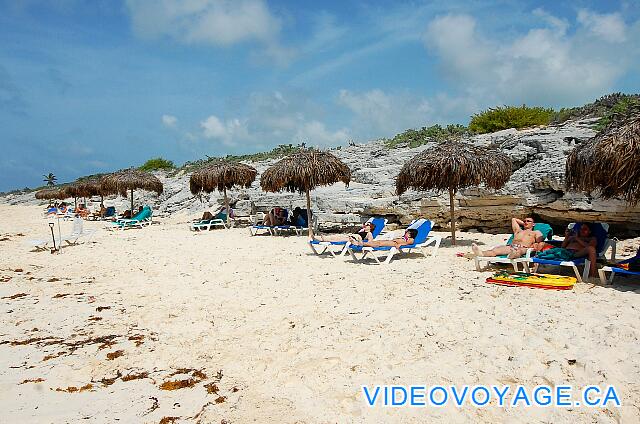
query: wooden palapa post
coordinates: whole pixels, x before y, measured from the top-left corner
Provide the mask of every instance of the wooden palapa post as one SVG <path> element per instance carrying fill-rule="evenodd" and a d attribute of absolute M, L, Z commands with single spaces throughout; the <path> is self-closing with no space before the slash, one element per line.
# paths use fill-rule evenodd
<path fill-rule="evenodd" d="M 452 245 L 456 245 L 455 228 L 456 224 L 455 223 L 455 209 L 454 202 L 455 190 L 450 188 L 449 190 L 450 210 L 450 215 L 451 219 L 450 223 L 451 227 Z"/>

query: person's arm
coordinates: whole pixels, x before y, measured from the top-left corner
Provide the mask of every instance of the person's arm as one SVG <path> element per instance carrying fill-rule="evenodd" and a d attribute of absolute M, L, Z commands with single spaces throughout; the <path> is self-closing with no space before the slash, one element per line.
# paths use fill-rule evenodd
<path fill-rule="evenodd" d="M 543 236 L 542 232 L 536 230 L 535 232 L 536 238 L 536 242 L 540 243 L 544 241 L 544 234 Z"/>
<path fill-rule="evenodd" d="M 373 241 L 374 239 L 374 238 L 371 232 L 369 230 L 366 234 L 365 239 L 365 241 Z"/>
<path fill-rule="evenodd" d="M 512 230 L 514 234 L 515 234 L 521 231 L 522 227 L 520 226 L 524 225 L 524 222 L 521 220 L 517 218 L 512 218 Z"/>
<path fill-rule="evenodd" d="M 568 228 L 565 232 L 565 238 L 561 246 L 562 248 L 566 248 L 575 237 L 572 232 L 568 231 L 570 230 Z"/>

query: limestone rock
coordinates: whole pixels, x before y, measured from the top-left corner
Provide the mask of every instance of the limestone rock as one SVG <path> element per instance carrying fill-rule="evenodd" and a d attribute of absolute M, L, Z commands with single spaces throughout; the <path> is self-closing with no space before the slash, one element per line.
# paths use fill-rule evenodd
<path fill-rule="evenodd" d="M 514 172 L 504 188 L 495 192 L 481 187 L 463 190 L 455 196 L 457 228 L 490 232 L 509 231 L 511 216 L 532 215 L 559 228 L 573 221 L 602 221 L 610 223 L 612 233 L 618 236 L 640 235 L 640 207 L 628 207 L 621 201 L 603 201 L 586 194 L 564 192 L 564 174 L 566 155 L 578 144 L 590 139 L 595 133 L 591 126 L 593 119 L 570 121 L 561 125 L 520 130 L 511 129 L 473 137 L 472 143 L 494 147 L 509 155 L 514 164 Z M 443 229 L 449 229 L 449 204 L 448 193 L 410 191 L 399 197 L 395 194 L 395 177 L 405 162 L 421 151 L 434 145 L 429 144 L 414 148 L 388 149 L 381 140 L 339 148 L 332 151 L 352 169 L 352 182 L 347 189 L 340 183 L 333 186 L 320 188 L 312 193 L 313 210 L 318 214 L 323 230 L 336 230 L 354 227 L 371 215 L 383 215 L 393 224 L 405 224 L 418 217 L 428 217 Z M 151 204 L 159 215 L 185 211 L 197 217 L 204 211 L 214 209 L 223 203 L 222 194 L 214 193 L 196 198 L 189 191 L 189 175 L 181 172 L 174 176 L 158 173 L 166 188 L 160 198 L 141 191 L 136 192 L 136 201 Z M 230 190 L 229 195 L 238 215 L 247 215 L 256 211 L 267 211 L 277 205 L 289 208 L 306 206 L 305 196 L 297 193 L 265 193 L 260 190 L 259 176 L 274 160 L 251 163 L 259 172 L 258 179 L 250 189 Z M 0 201 L 16 204 L 23 203 L 40 204 L 31 193 L 6 195 Z M 107 205 L 114 205 L 120 210 L 127 208 L 128 199 L 119 198 L 106 200 Z"/>

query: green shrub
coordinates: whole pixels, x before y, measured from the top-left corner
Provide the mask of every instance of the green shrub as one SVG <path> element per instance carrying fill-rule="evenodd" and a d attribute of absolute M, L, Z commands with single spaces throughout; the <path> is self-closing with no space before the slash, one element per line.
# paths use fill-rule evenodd
<path fill-rule="evenodd" d="M 552 124 L 560 124 L 570 119 L 599 118 L 604 118 L 613 114 L 613 108 L 621 112 L 626 111 L 627 107 L 635 103 L 640 103 L 640 95 L 636 94 L 624 94 L 619 92 L 606 95 L 591 103 L 578 107 L 564 108 L 557 112 L 552 120 Z M 604 128 L 608 123 L 604 121 L 601 123 L 595 124 L 600 128 Z"/>
<path fill-rule="evenodd" d="M 640 107 L 640 99 L 636 97 L 627 96 L 629 97 L 622 98 L 600 118 L 594 127 L 595 131 L 600 131 L 607 127 L 612 122 L 614 118 L 623 119 L 628 116 Z"/>
<path fill-rule="evenodd" d="M 448 125 L 444 128 L 437 124 L 429 127 L 423 127 L 419 130 L 413 129 L 409 129 L 395 136 L 391 139 L 385 140 L 386 147 L 393 148 L 408 146 L 413 148 L 429 142 L 438 141 L 442 141 L 451 138 L 457 138 L 469 132 L 465 126 L 457 124 L 452 124 Z"/>
<path fill-rule="evenodd" d="M 303 148 L 307 148 L 303 142 L 302 144 L 295 146 L 291 144 L 281 144 L 267 152 L 260 152 L 251 154 L 239 155 L 227 155 L 223 157 L 215 157 L 207 156 L 206 159 L 202 159 L 185 163 L 181 168 L 182 171 L 191 172 L 200 167 L 201 167 L 209 162 L 222 159 L 234 162 L 247 161 L 261 161 L 271 159 L 278 159 L 287 156 L 296 152 Z"/>
<path fill-rule="evenodd" d="M 555 113 L 553 109 L 540 107 L 529 107 L 522 105 L 521 107 L 507 106 L 492 108 L 473 115 L 469 125 L 469 130 L 474 133 L 479 134 L 489 133 L 511 128 L 521 129 L 522 128 L 540 125 L 548 125 Z"/>
<path fill-rule="evenodd" d="M 143 171 L 168 170 L 176 168 L 172 161 L 168 160 L 159 157 L 157 158 L 153 158 L 146 161 L 139 169 Z"/>

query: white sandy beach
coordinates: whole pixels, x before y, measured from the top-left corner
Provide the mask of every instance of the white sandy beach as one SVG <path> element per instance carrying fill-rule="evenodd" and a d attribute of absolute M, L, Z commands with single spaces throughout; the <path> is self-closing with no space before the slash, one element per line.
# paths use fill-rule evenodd
<path fill-rule="evenodd" d="M 246 227 L 195 234 L 187 229 L 188 215 L 174 215 L 146 229 L 112 233 L 100 229 L 89 244 L 65 248 L 60 255 L 31 252 L 25 241 L 46 236 L 49 230 L 40 206 L 0 206 L 0 409 L 3 422 L 145 422 L 203 422 L 219 423 L 272 422 L 290 423 L 379 422 L 640 423 L 640 286 L 601 287 L 584 283 L 567 292 L 493 286 L 483 282 L 492 272 L 476 272 L 472 262 L 454 253 L 468 250 L 472 239 L 490 245 L 502 243 L 508 236 L 461 233 L 462 246 L 450 247 L 447 241 L 435 258 L 411 254 L 383 267 L 312 255 L 304 237 L 250 237 Z M 622 408 L 455 408 L 368 408 L 361 390 L 362 384 L 555 385 L 564 383 L 579 387 L 591 384 L 615 386 L 621 396 Z M 183 379 L 192 387 L 162 390 Z M 87 228 L 101 228 L 104 223 L 85 222 Z"/>

